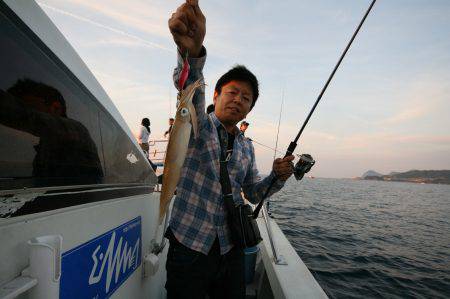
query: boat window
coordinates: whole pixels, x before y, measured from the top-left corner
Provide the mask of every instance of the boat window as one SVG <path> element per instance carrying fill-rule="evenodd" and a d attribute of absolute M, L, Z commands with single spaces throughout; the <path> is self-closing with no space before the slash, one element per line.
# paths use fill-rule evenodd
<path fill-rule="evenodd" d="M 100 126 L 102 135 L 104 162 L 105 160 L 105 180 L 109 182 L 131 183 L 142 182 L 148 182 L 150 173 L 154 174 L 147 162 L 143 161 L 143 156 L 140 149 L 136 147 L 134 143 L 130 142 L 128 135 L 126 135 L 117 123 L 113 121 L 111 117 L 105 113 L 100 113 Z"/>
<path fill-rule="evenodd" d="M 0 6 L 0 154 L 0 190 L 22 188 L 70 185 L 132 183 L 147 183 L 154 174 L 142 155 L 138 155 L 137 148 L 129 139 L 127 134 L 116 124 L 114 120 L 96 100 L 94 96 L 87 90 L 49 49 L 19 20 L 12 17 L 10 12 L 4 11 L 4 6 Z"/>

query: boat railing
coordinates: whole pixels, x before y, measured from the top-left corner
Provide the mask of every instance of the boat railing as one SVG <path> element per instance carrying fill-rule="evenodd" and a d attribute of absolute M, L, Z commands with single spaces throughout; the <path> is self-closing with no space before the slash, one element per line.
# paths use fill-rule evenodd
<path fill-rule="evenodd" d="M 164 163 L 168 139 L 154 139 L 149 141 L 149 148 L 150 146 L 149 155 L 149 159 L 155 164 L 159 166 L 164 167 Z M 157 255 L 161 253 L 164 249 L 166 245 L 166 241 L 164 236 L 164 232 L 166 231 L 169 224 L 170 212 L 170 208 L 165 217 L 162 232 L 163 232 L 159 239 L 157 236 L 151 241 L 152 245 L 151 244 L 152 249 L 151 250 L 153 254 Z M 155 190 L 157 192 L 161 192 L 161 187 L 158 183 Z"/>
<path fill-rule="evenodd" d="M 152 162 L 161 164 L 164 162 L 166 150 L 166 144 L 168 143 L 168 139 L 152 139 L 154 140 L 149 140 L 149 146 L 150 148 L 149 153 L 149 157 Z M 152 150 L 151 146 L 152 147 L 154 148 Z M 159 147 L 162 146 L 164 147 Z"/>
<path fill-rule="evenodd" d="M 269 219 L 269 215 L 267 209 L 267 202 L 263 205 L 262 212 L 268 235 L 269 240 L 271 247 L 274 259 L 274 263 L 278 265 L 287 265 L 287 263 L 283 256 L 278 254 L 275 244 L 273 236 L 273 234 L 271 226 Z"/>

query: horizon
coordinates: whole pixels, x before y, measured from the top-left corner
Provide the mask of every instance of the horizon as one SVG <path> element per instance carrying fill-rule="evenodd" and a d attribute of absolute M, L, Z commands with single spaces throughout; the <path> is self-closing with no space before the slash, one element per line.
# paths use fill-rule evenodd
<path fill-rule="evenodd" d="M 426 1 L 377 2 L 352 45 L 304 132 L 296 153 L 310 153 L 317 162 L 308 175 L 327 178 L 350 178 L 359 176 L 372 168 L 381 173 L 402 172 L 414 169 L 450 169 L 450 119 L 448 115 L 450 108 L 450 42 L 447 38 L 450 25 L 450 2 L 442 0 Z M 268 1 L 251 1 L 243 3 L 235 0 L 225 3 L 218 1 L 200 1 L 200 6 L 207 18 L 207 34 L 205 40 L 208 56 L 204 71 L 206 83 L 206 106 L 210 104 L 216 80 L 234 64 L 242 63 L 256 74 L 260 82 L 260 98 L 246 120 L 251 124 L 245 134 L 258 142 L 273 148 L 275 144 L 281 100 L 284 93 L 284 104 L 281 121 L 278 149 L 282 153 L 298 131 L 321 89 L 371 1 L 353 0 L 288 1 L 274 5 Z M 160 138 L 168 127 L 167 120 L 175 113 L 176 91 L 170 78 L 176 61 L 176 48 L 167 27 L 167 21 L 172 13 L 183 1 L 134 1 L 40 0 L 38 3 L 72 45 L 111 98 L 133 133 L 137 132 L 141 119 L 147 116 L 151 121 L 152 138 Z M 273 151 L 254 143 L 258 168 L 262 174 L 270 170 Z"/>
<path fill-rule="evenodd" d="M 335 179 L 349 179 L 362 178 L 365 173 L 372 171 L 384 176 L 385 175 L 389 175 L 392 173 L 399 173 L 397 174 L 413 171 L 450 171 L 450 169 L 412 169 L 404 171 L 398 171 L 394 170 L 390 171 L 387 173 L 382 173 L 377 171 L 373 169 L 368 169 L 360 175 L 351 177 L 331 177 L 315 176 L 312 177 L 316 178 Z M 304 178 L 310 178 L 311 175 L 309 171 L 307 174 L 305 174 Z M 268 173 L 262 173 L 262 176 L 268 176 Z"/>

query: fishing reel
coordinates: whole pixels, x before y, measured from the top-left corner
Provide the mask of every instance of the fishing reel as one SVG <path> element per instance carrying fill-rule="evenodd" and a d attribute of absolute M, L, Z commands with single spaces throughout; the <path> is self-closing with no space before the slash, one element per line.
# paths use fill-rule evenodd
<path fill-rule="evenodd" d="M 315 163 L 315 161 L 311 155 L 307 154 L 302 154 L 300 157 L 299 161 L 295 164 L 294 169 L 294 175 L 297 180 L 301 180 L 304 176 L 305 174 L 309 172 L 312 167 Z"/>

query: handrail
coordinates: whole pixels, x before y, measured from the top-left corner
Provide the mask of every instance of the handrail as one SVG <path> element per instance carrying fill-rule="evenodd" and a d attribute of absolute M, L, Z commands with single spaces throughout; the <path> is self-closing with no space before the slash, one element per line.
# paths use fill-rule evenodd
<path fill-rule="evenodd" d="M 151 156 L 151 161 L 154 162 L 164 162 L 165 158 L 166 149 L 160 149 L 156 148 L 152 150 L 150 150 L 148 151 L 149 159 Z M 149 140 L 149 146 L 153 147 L 157 145 L 159 142 L 159 144 L 168 143 L 168 139 L 155 139 L 153 140 Z"/>
<path fill-rule="evenodd" d="M 152 250 L 151 250 L 153 254 L 157 255 L 162 252 L 166 244 L 166 239 L 164 235 L 164 234 L 168 227 L 169 223 L 169 217 L 170 219 L 169 211 L 168 211 L 165 216 L 163 230 L 162 229 L 162 234 L 160 242 L 156 242 L 156 241 L 154 238 L 152 241 Z"/>
<path fill-rule="evenodd" d="M 264 218 L 268 235 L 273 254 L 274 259 L 274 263 L 278 265 L 287 265 L 287 263 L 283 257 L 283 256 L 277 254 L 277 252 L 273 238 L 273 235 L 269 219 L 267 209 L 266 204 L 263 204 L 262 209 L 263 218 Z"/>
<path fill-rule="evenodd" d="M 149 146 L 153 146 L 157 143 L 167 143 L 168 141 L 168 139 L 156 139 L 152 140 L 149 140 Z"/>

